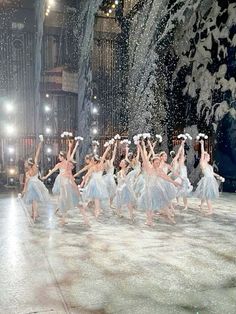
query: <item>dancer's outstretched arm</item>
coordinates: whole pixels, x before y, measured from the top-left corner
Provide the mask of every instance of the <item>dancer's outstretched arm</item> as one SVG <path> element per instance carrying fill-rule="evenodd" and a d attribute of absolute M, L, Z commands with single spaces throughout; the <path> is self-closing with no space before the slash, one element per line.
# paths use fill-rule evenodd
<path fill-rule="evenodd" d="M 165 172 L 160 169 L 158 173 L 159 176 L 165 180 L 175 185 L 177 187 L 182 185 L 178 183 L 170 178 L 170 176 L 168 176 Z"/>
<path fill-rule="evenodd" d="M 49 172 L 46 176 L 41 177 L 42 180 L 45 180 L 49 177 L 60 168 L 59 165 L 60 164 L 56 164 L 54 168 L 51 170 Z"/>
<path fill-rule="evenodd" d="M 35 156 L 34 161 L 36 165 L 38 164 L 39 160 L 40 153 L 42 145 L 42 141 L 41 140 L 39 144 L 38 144 Z"/>
<path fill-rule="evenodd" d="M 75 174 L 74 177 L 77 177 L 82 173 L 89 170 L 92 166 L 90 165 L 88 165 L 84 167 Z"/>

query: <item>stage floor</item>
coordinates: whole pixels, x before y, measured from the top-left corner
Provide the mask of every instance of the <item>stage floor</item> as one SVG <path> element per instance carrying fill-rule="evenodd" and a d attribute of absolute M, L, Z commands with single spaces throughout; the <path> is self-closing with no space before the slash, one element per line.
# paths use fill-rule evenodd
<path fill-rule="evenodd" d="M 51 207 L 41 209 L 40 221 L 33 225 L 26 210 L 18 199 L 12 195 L 0 195 L 0 235 L 1 243 L 0 266 L 0 313 L 8 314 L 43 313 L 64 313 L 99 314 L 106 313 L 137 314 L 151 314 L 196 313 L 200 314 L 215 313 L 236 314 L 236 194 L 223 194 L 215 204 L 215 214 L 211 217 L 204 217 L 197 212 L 198 200 L 190 199 L 190 209 L 186 212 L 177 211 L 176 225 L 171 225 L 163 220 L 156 221 L 156 225 L 152 230 L 144 226 L 145 215 L 138 214 L 135 222 L 132 226 L 126 218 L 117 218 L 107 209 L 97 222 L 90 214 L 92 227 L 87 230 L 82 224 L 82 219 L 76 210 L 70 213 L 69 224 L 62 228 L 58 227 L 56 218 Z"/>

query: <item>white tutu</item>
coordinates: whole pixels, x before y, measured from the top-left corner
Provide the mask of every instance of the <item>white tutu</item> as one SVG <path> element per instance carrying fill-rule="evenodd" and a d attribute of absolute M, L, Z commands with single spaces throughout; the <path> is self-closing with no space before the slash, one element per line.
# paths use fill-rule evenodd
<path fill-rule="evenodd" d="M 38 179 L 38 173 L 37 175 L 30 177 L 28 182 L 25 194 L 23 198 L 23 200 L 27 205 L 31 205 L 33 202 L 34 201 L 38 203 L 45 203 L 49 202 L 49 194 L 47 189 L 43 183 L 43 182 Z"/>
<path fill-rule="evenodd" d="M 152 211 L 158 211 L 163 208 L 165 208 L 168 204 L 168 199 L 163 186 L 162 181 L 161 179 L 156 176 L 156 174 L 150 175 L 146 173 L 144 173 L 144 187 L 142 191 L 141 195 L 138 200 L 138 208 L 145 211 L 149 210 Z"/>
<path fill-rule="evenodd" d="M 131 187 L 128 175 L 126 176 L 121 176 L 121 173 L 118 173 L 118 185 L 115 198 L 114 201 L 116 208 L 121 208 L 126 205 L 133 204 L 131 205 L 135 204 L 136 201 L 134 193 L 132 187 Z"/>
<path fill-rule="evenodd" d="M 188 197 L 192 191 L 193 189 L 193 187 L 190 182 L 187 176 L 187 169 L 185 165 L 182 165 L 180 168 L 179 177 L 175 181 L 181 184 L 181 186 L 178 190 L 177 195 L 177 197 Z"/>
<path fill-rule="evenodd" d="M 219 197 L 219 187 L 218 183 L 213 174 L 213 170 L 212 166 L 208 165 L 203 169 L 204 178 L 203 176 L 198 183 L 198 185 L 194 195 L 202 200 L 211 200 L 215 199 Z"/>
<path fill-rule="evenodd" d="M 83 200 L 87 202 L 95 199 L 99 199 L 101 201 L 109 198 L 109 195 L 106 184 L 103 178 L 102 173 L 104 172 L 100 171 L 98 172 L 93 172 L 90 178 L 88 183 L 83 192 Z"/>
<path fill-rule="evenodd" d="M 107 171 L 107 172 L 103 177 L 109 196 L 109 198 L 114 198 L 116 193 L 116 190 L 117 186 L 114 177 L 114 167 L 110 167 Z"/>

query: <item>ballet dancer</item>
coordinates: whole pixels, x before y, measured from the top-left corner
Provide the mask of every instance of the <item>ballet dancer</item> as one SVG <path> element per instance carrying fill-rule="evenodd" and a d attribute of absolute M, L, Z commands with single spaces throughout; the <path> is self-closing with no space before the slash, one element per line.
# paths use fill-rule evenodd
<path fill-rule="evenodd" d="M 42 138 L 40 142 L 38 145 L 34 159 L 33 158 L 29 158 L 25 163 L 26 171 L 26 178 L 24 188 L 22 193 L 23 199 L 23 200 L 27 205 L 31 205 L 32 207 L 32 216 L 31 216 L 34 222 L 35 222 L 39 215 L 38 212 L 38 203 L 42 203 L 44 204 L 48 203 L 49 199 L 49 194 L 47 189 L 44 184 L 40 181 L 38 177 L 39 175 L 38 165 L 40 153 L 43 141 L 43 139 Z"/>
<path fill-rule="evenodd" d="M 181 187 L 178 189 L 177 196 L 177 203 L 180 196 L 183 198 L 184 209 L 182 210 L 187 210 L 188 208 L 188 197 L 192 191 L 193 187 L 190 182 L 187 175 L 187 168 L 185 164 L 186 158 L 184 149 L 185 141 L 184 139 L 181 143 L 180 147 L 176 156 L 173 160 L 173 169 L 177 169 L 175 168 L 178 167 L 178 177 L 175 181 L 181 183 Z"/>
<path fill-rule="evenodd" d="M 105 162 L 105 169 L 106 173 L 103 177 L 104 180 L 106 184 L 107 189 L 109 196 L 110 203 L 110 207 L 113 208 L 112 205 L 113 200 L 116 194 L 116 190 L 117 186 L 114 177 L 114 163 L 116 155 L 117 149 L 117 144 L 118 146 L 117 140 L 114 145 L 114 147 L 111 158 L 107 158 Z"/>
<path fill-rule="evenodd" d="M 54 185 L 56 185 L 53 190 L 60 193 L 59 194 L 58 207 L 62 213 L 62 217 L 60 219 L 60 226 L 64 226 L 67 222 L 66 219 L 67 211 L 73 209 L 78 206 L 79 206 L 84 219 L 84 224 L 89 225 L 88 219 L 83 208 L 80 204 L 81 204 L 80 194 L 77 186 L 74 181 L 73 174 L 72 176 L 72 171 L 74 167 L 73 163 L 71 161 L 71 153 L 73 145 L 73 141 L 69 141 L 69 148 L 67 154 L 61 150 L 58 157 L 59 161 L 51 171 L 45 176 L 41 179 L 45 180 L 55 172 L 60 170 L 59 179 L 55 181 Z"/>
<path fill-rule="evenodd" d="M 88 171 L 83 180 L 80 186 L 82 187 L 85 186 L 83 193 L 83 200 L 88 204 L 84 207 L 87 209 L 90 202 L 94 200 L 94 207 L 95 205 L 94 212 L 95 218 L 97 219 L 100 214 L 101 210 L 101 202 L 107 199 L 109 199 L 109 195 L 108 193 L 106 184 L 103 178 L 104 165 L 106 156 L 111 148 L 110 144 L 106 149 L 102 157 L 101 158 L 96 155 L 93 158 L 91 162 L 91 166 L 88 170 Z"/>
<path fill-rule="evenodd" d="M 205 151 L 204 146 L 204 141 L 200 139 L 201 151 L 200 165 L 203 176 L 199 182 L 197 188 L 195 192 L 196 197 L 197 197 L 202 200 L 201 201 L 200 208 L 201 212 L 203 211 L 203 207 L 205 202 L 206 202 L 208 210 L 205 214 L 206 215 L 212 215 L 213 212 L 212 201 L 213 200 L 219 197 L 219 186 L 217 181 L 216 178 L 223 182 L 224 178 L 215 173 L 214 174 L 213 167 L 209 164 L 210 158 L 210 157 L 209 153 Z"/>

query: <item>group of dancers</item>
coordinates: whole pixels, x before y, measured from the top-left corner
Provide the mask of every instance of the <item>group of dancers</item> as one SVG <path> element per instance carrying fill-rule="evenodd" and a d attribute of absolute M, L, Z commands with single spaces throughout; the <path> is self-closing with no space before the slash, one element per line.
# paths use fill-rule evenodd
<path fill-rule="evenodd" d="M 154 225 L 154 217 L 162 217 L 175 224 L 175 210 L 174 201 L 183 198 L 184 210 L 188 210 L 188 197 L 193 194 L 201 200 L 200 211 L 205 215 L 213 214 L 212 200 L 219 198 L 219 185 L 217 179 L 223 181 L 223 178 L 214 172 L 210 163 L 210 156 L 204 147 L 204 139 L 200 139 L 201 151 L 200 166 L 203 175 L 199 182 L 195 193 L 188 178 L 186 165 L 185 147 L 186 139 L 182 139 L 180 146 L 171 163 L 167 163 L 168 156 L 165 152 L 155 153 L 155 144 L 150 137 L 141 136 L 135 139 L 136 153 L 129 152 L 129 144 L 125 144 L 126 152 L 125 157 L 119 161 L 119 170 L 114 177 L 114 165 L 117 155 L 117 148 L 120 143 L 119 139 L 107 142 L 105 151 L 101 157 L 95 154 L 85 156 L 85 165 L 80 171 L 73 175 L 73 170 L 76 164 L 74 158 L 79 145 L 79 141 L 68 140 L 68 152 L 61 151 L 58 156 L 59 161 L 47 175 L 39 177 L 38 163 L 43 140 L 38 145 L 35 158 L 30 158 L 25 162 L 26 172 L 26 178 L 22 196 L 24 202 L 32 207 L 32 218 L 34 222 L 39 216 L 37 205 L 50 203 L 50 197 L 48 191 L 43 182 L 49 178 L 53 173 L 60 171 L 53 184 L 52 194 L 58 196 L 58 201 L 55 213 L 59 216 L 59 222 L 62 227 L 67 223 L 67 211 L 75 208 L 79 208 L 86 226 L 91 226 L 87 213 L 91 207 L 96 219 L 100 216 L 105 203 L 109 204 L 110 210 L 119 217 L 123 217 L 125 207 L 128 211 L 130 222 L 134 221 L 135 211 L 142 211 L 146 213 L 146 220 L 145 224 L 151 227 Z M 83 174 L 82 182 L 77 186 L 75 178 Z M 204 212 L 204 202 L 208 209 Z"/>

